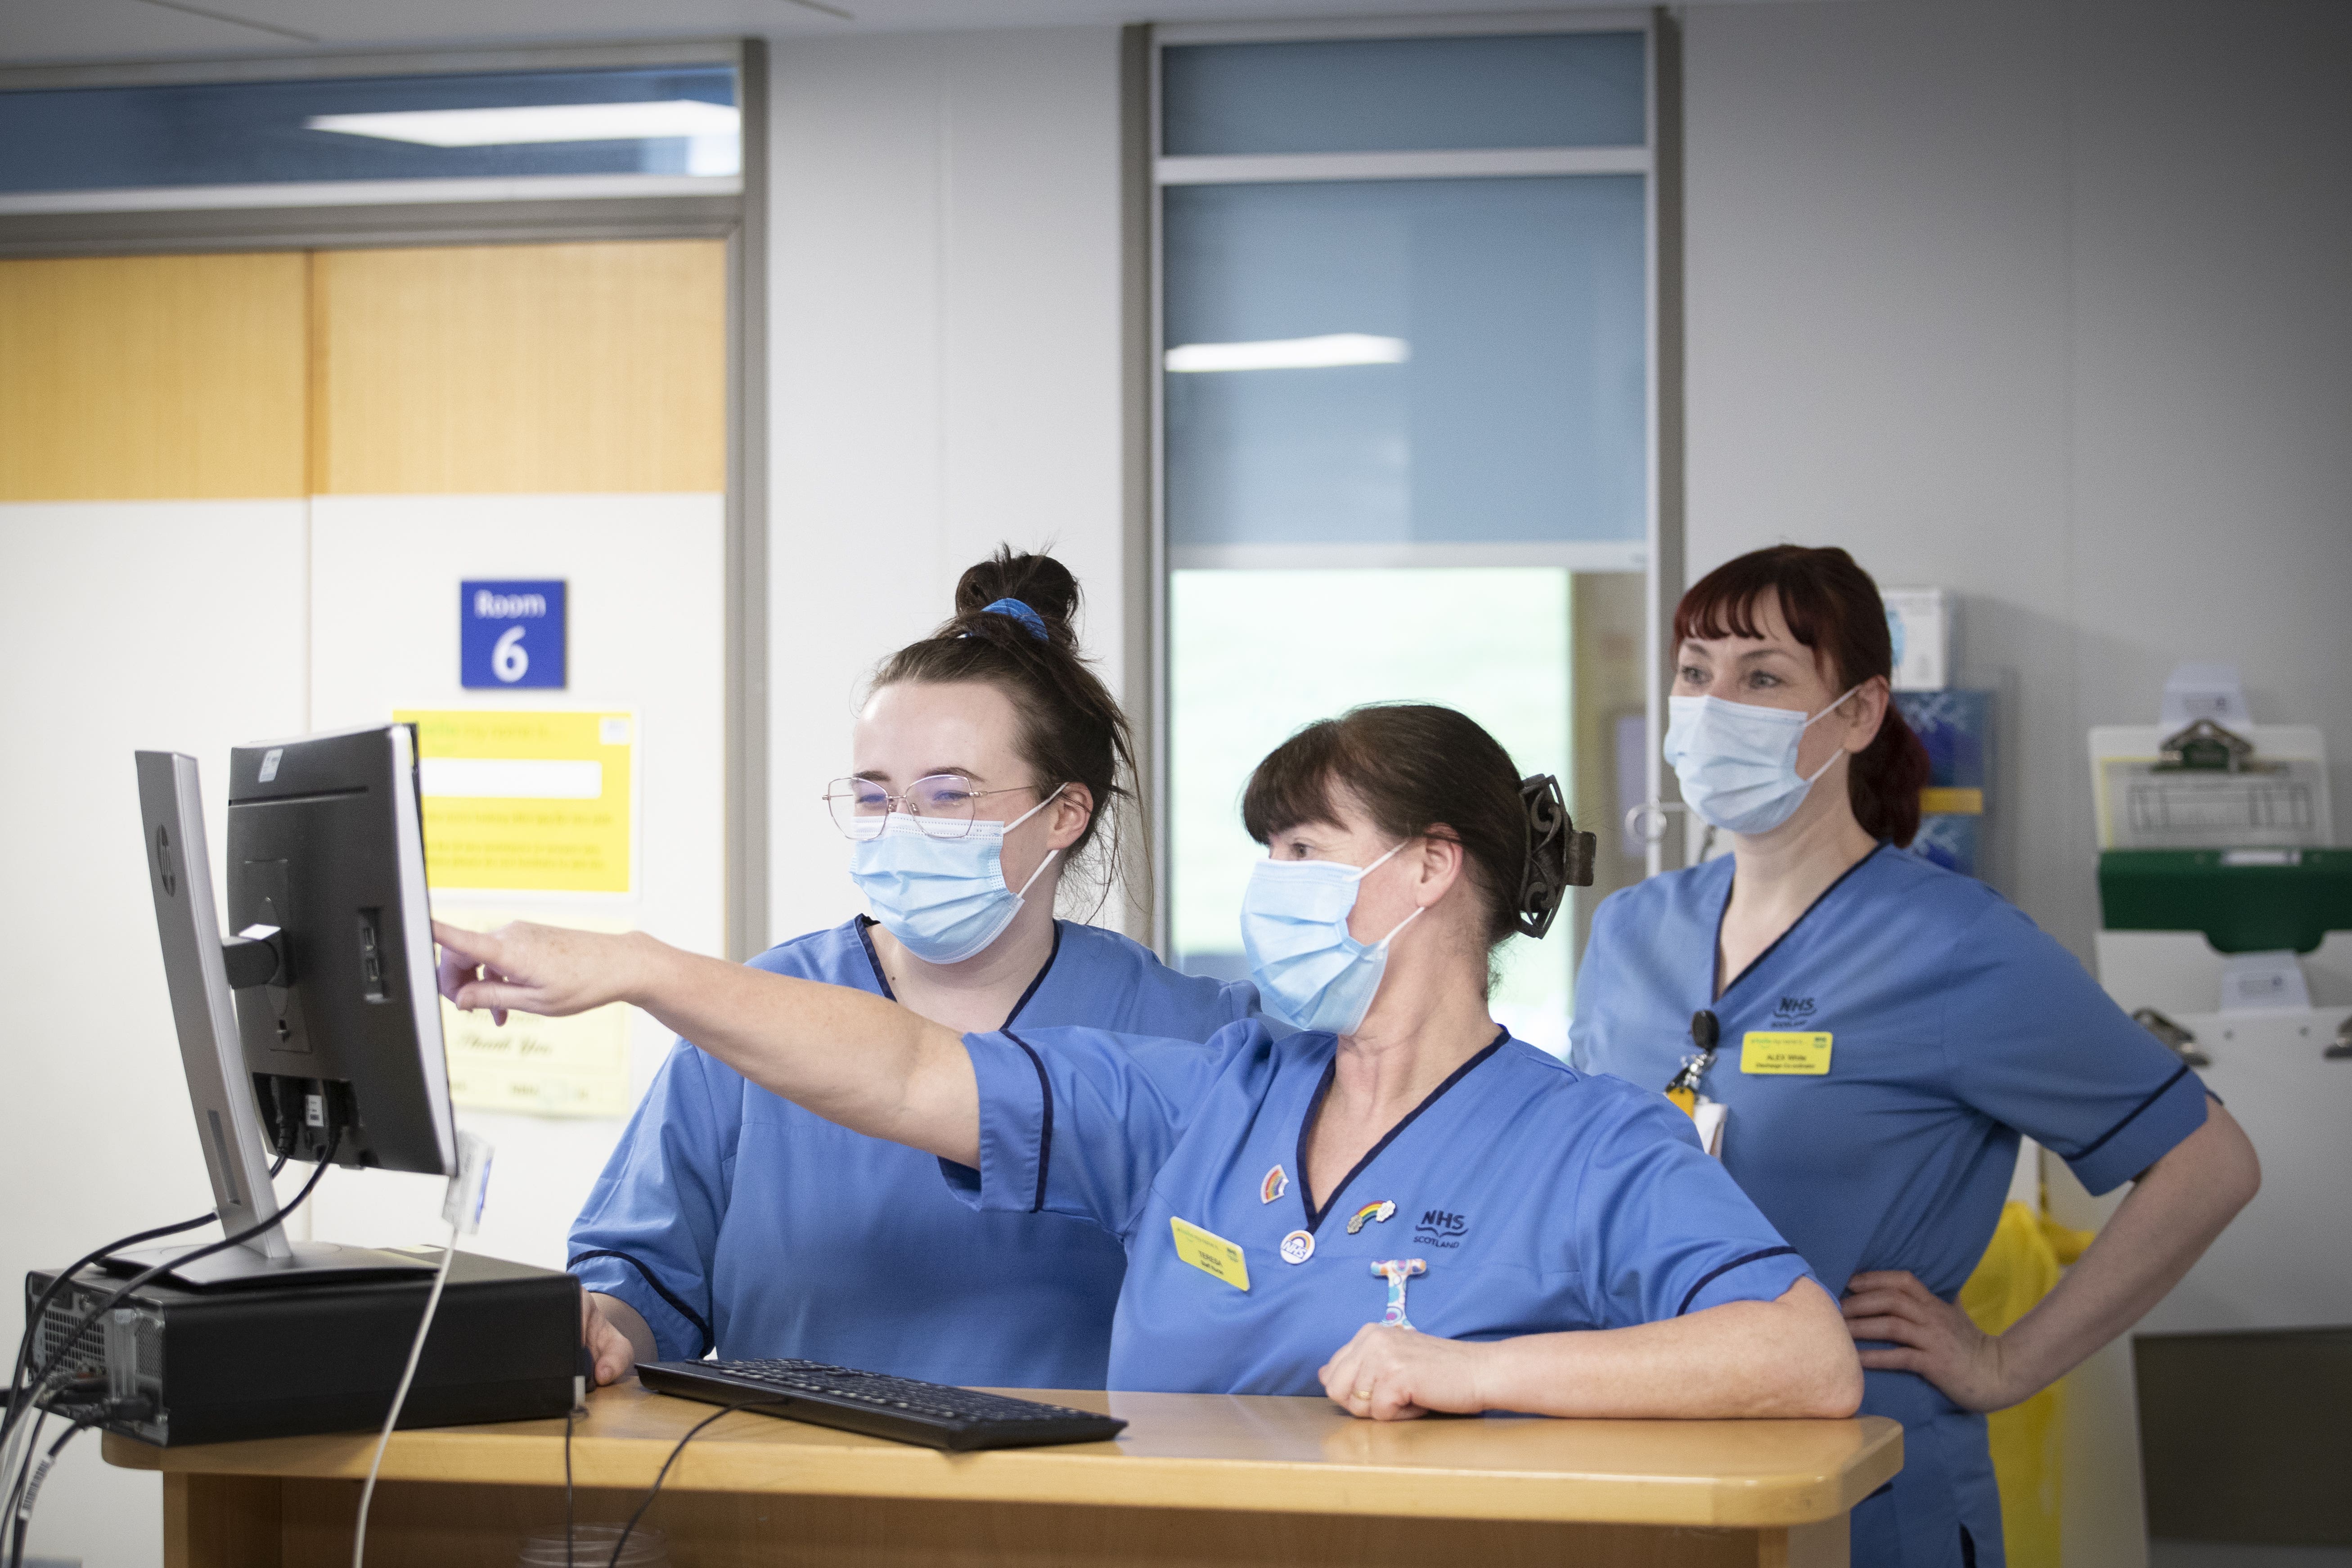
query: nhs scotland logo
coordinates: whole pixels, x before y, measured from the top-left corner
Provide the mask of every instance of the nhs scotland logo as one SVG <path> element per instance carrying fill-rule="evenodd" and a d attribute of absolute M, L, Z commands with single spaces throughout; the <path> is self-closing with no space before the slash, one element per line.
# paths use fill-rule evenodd
<path fill-rule="evenodd" d="M 464 688 L 564 688 L 566 684 L 566 583 L 562 580 L 467 581 L 460 584 L 461 683 Z"/>

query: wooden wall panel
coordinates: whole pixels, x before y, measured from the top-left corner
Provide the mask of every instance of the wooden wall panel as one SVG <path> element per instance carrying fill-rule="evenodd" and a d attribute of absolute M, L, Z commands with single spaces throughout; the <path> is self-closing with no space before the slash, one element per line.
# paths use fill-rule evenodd
<path fill-rule="evenodd" d="M 281 254 L 0 260 L 0 501 L 289 499 L 305 494 L 306 258 Z"/>
<path fill-rule="evenodd" d="M 694 240 L 324 252 L 313 258 L 313 486 L 318 494 L 420 494 L 722 491 L 725 485 L 725 252 L 722 241 Z"/>

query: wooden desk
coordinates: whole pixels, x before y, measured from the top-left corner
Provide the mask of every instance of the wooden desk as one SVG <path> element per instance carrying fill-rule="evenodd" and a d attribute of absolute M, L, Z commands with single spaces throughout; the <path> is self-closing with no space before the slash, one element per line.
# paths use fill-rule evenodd
<path fill-rule="evenodd" d="M 1517 1568 L 1542 1564 L 1845 1565 L 1848 1510 L 1900 1468 L 1901 1429 L 1882 1417 L 1834 1422 L 1576 1422 L 1520 1418 L 1430 1419 L 1386 1426 L 1353 1419 L 1321 1399 L 1078 1392 L 1042 1396 L 1122 1415 L 1132 1424 L 1117 1442 L 954 1456 L 749 1413 L 730 1414 L 692 1441 L 673 1468 L 646 1521 L 667 1532 L 676 1568 L 1066 1568 L 1114 1563 L 1157 1568 L 1220 1564 Z M 351 1529 L 374 1435 L 349 1434 L 164 1449 L 108 1435 L 110 1463 L 163 1472 L 167 1568 L 333 1568 L 349 1562 Z M 367 1560 L 373 1568 L 510 1568 L 520 1537 L 562 1527 L 562 1422 L 542 1421 L 396 1433 L 373 1504 Z M 634 1382 L 595 1393 L 572 1447 L 582 1521 L 625 1519 L 679 1436 L 711 1407 L 646 1393 Z"/>

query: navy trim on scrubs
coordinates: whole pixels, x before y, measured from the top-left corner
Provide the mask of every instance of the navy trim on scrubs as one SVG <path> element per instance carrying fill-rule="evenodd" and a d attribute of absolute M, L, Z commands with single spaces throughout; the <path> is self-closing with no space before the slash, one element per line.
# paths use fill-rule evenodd
<path fill-rule="evenodd" d="M 1050 973 L 1060 952 L 1062 929 L 1061 922 L 1057 921 L 1053 923 L 1053 942 L 1046 961 L 1008 1013 L 1003 1026 L 1008 1027 L 1018 1020 Z"/>
<path fill-rule="evenodd" d="M 856 917 L 856 932 L 880 994 L 886 1000 L 898 1001 L 871 938 L 870 930 L 877 923 L 871 916 L 861 914 Z"/>
<path fill-rule="evenodd" d="M 701 1347 L 695 1359 L 707 1354 L 715 1347 L 716 1338 L 707 1320 L 661 1281 L 653 1270 L 642 1260 L 624 1251 L 607 1248 L 583 1251 L 567 1261 L 567 1271 L 574 1271 L 581 1263 L 595 1258 L 609 1258 L 628 1263 L 663 1300 L 695 1327 L 701 1336 Z"/>
<path fill-rule="evenodd" d="M 1728 996 L 1732 990 L 1750 973 L 1758 969 L 1850 878 L 1888 847 L 1881 840 L 1823 889 L 1779 936 L 1717 991 L 1713 990 L 1714 967 L 1720 956 L 1722 926 L 1736 886 L 1736 877 L 1727 879 L 1722 904 L 1718 910 L 1715 927 L 1715 940 L 1708 952 L 1710 994 L 1718 1002 Z"/>
<path fill-rule="evenodd" d="M 1043 1061 L 1035 1049 L 1007 1027 L 999 1031 L 1025 1053 L 1036 1073 L 1043 1109 L 1039 1143 L 1038 1169 L 1035 1194 L 1029 1213 L 1043 1212 L 1046 1192 L 1052 1146 L 1054 1109 L 1051 1084 Z"/>
<path fill-rule="evenodd" d="M 1718 1266 L 1693 1285 L 1675 1311 L 1677 1317 L 1688 1313 L 1693 1303 L 1708 1284 L 1734 1269 L 1775 1257 L 1796 1254 L 1794 1247 L 1783 1246 L 1755 1251 Z"/>
<path fill-rule="evenodd" d="M 1008 1013 L 1002 1027 L 1007 1027 L 1017 1021 L 1052 970 L 1061 950 L 1062 922 L 1056 920 L 1052 926 L 1052 943 L 1047 959 Z M 877 923 L 870 915 L 856 916 L 856 931 L 881 994 L 886 1000 L 898 1001 L 870 935 L 870 929 Z"/>
<path fill-rule="evenodd" d="M 2096 1139 L 2070 1156 L 2065 1156 L 2070 1162 L 2084 1159 L 2106 1143 L 2131 1122 L 2161 1099 L 2179 1079 L 2189 1072 L 2189 1067 L 2185 1062 L 2155 1090 L 2151 1092 L 2120 1120 Z M 2219 1100 L 2208 1091 L 2208 1098 Z"/>
<path fill-rule="evenodd" d="M 1052 1104 L 1045 1068 L 1034 1050 L 1010 1032 L 1051 972 L 1061 950 L 1062 924 L 1056 920 L 1052 926 L 1052 943 L 1047 959 L 1011 1008 L 999 1030 L 1028 1054 L 1036 1072 L 1045 1105 L 1035 1201 L 1029 1213 L 1043 1212 L 1051 1148 Z M 870 929 L 877 923 L 871 916 L 857 916 L 857 931 L 884 998 L 897 1000 L 870 935 Z"/>
<path fill-rule="evenodd" d="M 1507 1029 L 1500 1029 L 1490 1044 L 1457 1068 L 1360 1157 L 1318 1208 L 1312 1205 L 1307 1180 L 1307 1141 L 1323 1100 L 1335 1077 L 1337 1056 L 1328 1064 L 1302 1117 L 1297 1144 L 1297 1184 L 1307 1219 L 1306 1228 L 1311 1236 L 1349 1184 L 1400 1134 L 1465 1076 L 1486 1060 L 1510 1037 Z M 1046 1098 L 1047 1126 L 1050 1130 L 1051 1093 Z M 1041 1169 L 1039 1192 L 1044 1192 L 1044 1176 Z"/>

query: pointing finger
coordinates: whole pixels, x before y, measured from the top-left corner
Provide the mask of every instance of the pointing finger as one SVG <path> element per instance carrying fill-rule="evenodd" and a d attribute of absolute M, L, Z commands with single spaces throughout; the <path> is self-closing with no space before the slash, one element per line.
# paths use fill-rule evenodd
<path fill-rule="evenodd" d="M 443 948 L 474 963 L 497 963 L 503 944 L 495 933 L 471 931 L 436 920 L 432 922 L 433 939 Z"/>
<path fill-rule="evenodd" d="M 462 985 L 451 1001 L 462 1011 L 488 1008 L 498 1015 L 494 1021 L 502 1024 L 504 1013 L 509 1009 L 532 1011 L 534 1003 L 542 1003 L 534 988 L 499 980 L 471 980 Z"/>

